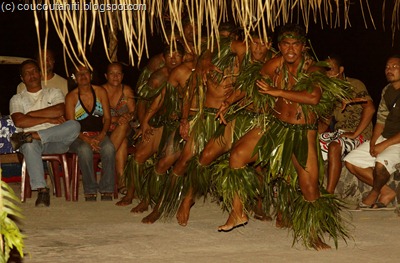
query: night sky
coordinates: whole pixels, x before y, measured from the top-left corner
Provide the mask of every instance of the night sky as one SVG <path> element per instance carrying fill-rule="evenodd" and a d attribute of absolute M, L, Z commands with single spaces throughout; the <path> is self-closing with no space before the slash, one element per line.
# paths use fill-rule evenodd
<path fill-rule="evenodd" d="M 397 34 L 392 45 L 392 32 L 390 28 L 390 20 L 385 23 L 386 31 L 382 29 L 381 0 L 371 1 L 371 10 L 374 10 L 374 19 L 377 29 L 373 29 L 371 21 L 367 20 L 368 28 L 365 28 L 360 9 L 356 4 L 350 8 L 351 27 L 344 31 L 343 27 L 334 29 L 326 25 L 322 29 L 320 23 L 310 26 L 308 36 L 318 59 L 324 59 L 328 54 L 335 53 L 341 55 L 345 62 L 345 71 L 347 76 L 359 79 L 365 83 L 377 107 L 382 89 L 386 84 L 384 73 L 384 68 L 387 56 L 400 48 Z M 33 17 L 33 12 L 22 11 L 11 13 L 0 13 L 0 55 L 7 56 L 33 57 L 38 47 Z M 17 65 L 0 65 L 0 111 L 3 115 L 9 113 L 8 104 L 9 100 L 15 92 L 17 86 L 20 81 Z M 95 67 L 95 75 L 94 82 L 101 85 L 104 81 L 103 75 L 107 62 L 101 41 L 96 41 L 89 56 Z M 49 46 L 56 51 L 56 66 L 55 72 L 62 76 L 66 77 L 62 55 L 62 46 L 55 33 L 51 31 L 49 38 Z M 139 71 L 136 65 L 135 67 L 126 67 L 124 82 L 134 87 Z M 161 41 L 154 41 L 153 38 L 149 47 L 150 56 L 161 52 Z M 124 50 L 120 49 L 118 56 L 121 61 L 127 61 L 128 59 Z M 147 58 L 143 58 L 141 66 L 145 65 Z M 97 34 L 97 39 L 100 40 L 100 34 Z M 389 16 L 390 10 L 386 10 Z"/>

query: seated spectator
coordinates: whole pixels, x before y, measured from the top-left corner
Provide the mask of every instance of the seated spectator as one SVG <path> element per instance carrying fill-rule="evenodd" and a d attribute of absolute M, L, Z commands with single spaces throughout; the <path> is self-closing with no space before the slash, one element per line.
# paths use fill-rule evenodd
<path fill-rule="evenodd" d="M 127 160 L 128 150 L 128 135 L 132 131 L 131 127 L 133 124 L 132 120 L 134 116 L 135 104 L 133 91 L 130 86 L 124 85 L 122 82 L 124 74 L 122 64 L 114 62 L 108 65 L 106 74 L 105 75 L 107 82 L 101 86 L 106 90 L 110 104 L 111 114 L 111 123 L 108 134 L 116 150 L 116 158 L 115 163 L 118 181 L 118 189 L 120 193 L 126 195 L 127 190 L 123 174 L 124 168 Z"/>
<path fill-rule="evenodd" d="M 381 100 L 378 108 L 377 117 L 377 121 L 373 131 L 372 137 L 369 143 L 365 143 L 348 154 L 344 159 L 346 166 L 350 172 L 357 176 L 360 180 L 373 187 L 368 196 L 358 205 L 363 209 L 387 209 L 387 206 L 393 201 L 396 196 L 396 192 L 387 185 L 391 174 L 396 170 L 395 166 L 400 162 L 400 101 L 400 55 L 392 55 L 387 61 L 385 70 L 386 78 L 389 83 L 382 91 Z"/>
<path fill-rule="evenodd" d="M 41 52 L 41 57 L 38 52 L 38 54 L 35 56 L 39 63 L 38 63 L 44 70 L 45 65 L 46 74 L 42 73 L 42 87 L 56 88 L 60 89 L 65 97 L 68 92 L 68 83 L 66 79 L 60 76 L 54 72 L 55 56 L 53 51 L 47 48 L 46 53 L 43 49 Z M 17 87 L 17 94 L 21 93 L 21 92 L 26 89 L 25 83 L 21 82 Z"/>
<path fill-rule="evenodd" d="M 331 66 L 327 73 L 328 76 L 348 81 L 353 88 L 353 98 L 358 99 L 362 98 L 363 102 L 349 104 L 343 111 L 341 103 L 337 105 L 330 120 L 329 118 L 326 123 L 320 122 L 319 128 L 320 132 L 324 132 L 320 136 L 320 142 L 324 161 L 328 160 L 328 167 L 327 190 L 330 193 L 334 193 L 337 184 L 339 180 L 342 168 L 342 159 L 351 151 L 356 148 L 365 141 L 370 139 L 372 134 L 372 119 L 375 112 L 375 108 L 372 100 L 364 84 L 360 81 L 353 78 L 345 77 L 343 64 L 341 58 L 337 56 L 328 56 L 330 57 L 326 60 Z M 325 132 L 333 117 L 335 123 L 333 132 Z"/>
<path fill-rule="evenodd" d="M 66 98 L 66 118 L 70 120 L 77 120 L 81 125 L 81 132 L 78 138 L 71 144 L 70 151 L 78 155 L 80 169 L 81 171 L 85 197 L 85 201 L 97 201 L 97 191 L 100 191 L 102 201 L 112 201 L 114 185 L 115 159 L 115 148 L 107 134 L 111 123 L 111 115 L 107 93 L 104 88 L 91 84 L 91 72 L 86 66 L 78 65 L 74 72 L 74 77 L 78 86 L 68 94 Z M 100 153 L 102 164 L 102 175 L 98 184 L 96 180 L 93 164 L 93 152 Z"/>
<path fill-rule="evenodd" d="M 22 63 L 20 69 L 21 78 L 27 89 L 13 96 L 10 101 L 10 113 L 13 121 L 19 132 L 12 135 L 11 139 L 14 150 L 20 149 L 24 156 L 30 178 L 30 183 L 32 190 L 38 190 L 38 195 L 35 206 L 50 206 L 50 200 L 49 189 L 46 184 L 41 154 L 59 154 L 67 152 L 71 143 L 76 139 L 79 134 L 80 127 L 79 123 L 73 120 L 65 121 L 64 114 L 65 107 L 64 102 L 64 97 L 60 89 L 42 88 L 41 79 L 40 68 L 37 62 L 32 60 L 27 60 Z"/>

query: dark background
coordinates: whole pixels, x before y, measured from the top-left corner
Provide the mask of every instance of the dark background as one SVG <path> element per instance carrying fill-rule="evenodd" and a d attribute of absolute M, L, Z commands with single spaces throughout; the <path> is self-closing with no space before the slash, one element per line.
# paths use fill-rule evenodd
<path fill-rule="evenodd" d="M 387 57 L 392 53 L 398 51 L 399 41 L 397 33 L 393 38 L 390 25 L 391 7 L 386 6 L 386 20 L 384 25 L 382 19 L 382 0 L 372 0 L 370 4 L 376 29 L 374 29 L 370 18 L 366 18 L 367 29 L 364 21 L 358 1 L 354 1 L 349 14 L 351 26 L 344 29 L 343 19 L 340 28 L 331 28 L 325 23 L 318 22 L 317 24 L 312 23 L 309 28 L 308 34 L 312 47 L 319 59 L 323 59 L 331 53 L 339 54 L 344 58 L 346 75 L 364 81 L 377 107 L 380 99 L 380 92 L 386 84 L 384 73 L 384 68 Z M 34 57 L 37 50 L 38 44 L 32 11 L 20 11 L 12 13 L 0 13 L 0 55 L 5 56 Z M 0 65 L 0 112 L 4 115 L 9 113 L 8 102 L 16 90 L 16 87 L 20 81 L 18 70 L 18 65 Z M 102 84 L 105 80 L 103 75 L 108 62 L 106 58 L 100 35 L 97 32 L 95 42 L 88 55 L 89 59 L 95 68 L 94 79 L 94 84 Z M 62 50 L 63 46 L 50 26 L 48 47 L 56 51 L 56 59 L 55 72 L 64 77 L 66 77 Z M 125 77 L 124 82 L 134 87 L 141 68 L 145 65 L 148 60 L 145 56 L 139 66 L 125 68 Z M 162 39 L 155 34 L 148 43 L 150 56 L 160 53 L 162 49 Z M 118 54 L 119 60 L 128 63 L 128 57 L 121 37 Z"/>

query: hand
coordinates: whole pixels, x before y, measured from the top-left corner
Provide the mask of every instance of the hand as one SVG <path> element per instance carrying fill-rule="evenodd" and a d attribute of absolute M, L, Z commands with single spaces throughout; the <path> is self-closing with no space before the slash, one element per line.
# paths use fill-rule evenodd
<path fill-rule="evenodd" d="M 141 128 L 140 135 L 142 135 L 142 139 L 146 142 L 148 142 L 153 134 L 154 134 L 154 128 L 152 127 L 146 122 L 141 125 Z"/>
<path fill-rule="evenodd" d="M 93 151 L 98 152 L 100 151 L 100 145 L 99 145 L 101 141 L 96 137 L 98 136 L 91 138 L 91 142 L 90 144 L 92 148 Z"/>
<path fill-rule="evenodd" d="M 82 140 L 84 141 L 91 146 L 92 150 L 93 151 L 97 151 L 97 153 L 100 149 L 100 146 L 99 145 L 100 141 L 97 141 L 99 140 L 95 138 L 97 137 L 92 137 L 85 135 L 83 135 Z"/>
<path fill-rule="evenodd" d="M 189 131 L 190 127 L 189 123 L 187 119 L 181 119 L 180 124 L 179 131 L 182 138 L 187 141 L 189 138 Z"/>
<path fill-rule="evenodd" d="M 376 157 L 387 148 L 384 144 L 384 142 L 383 142 L 376 144 L 372 147 L 370 147 L 370 154 L 371 156 Z"/>
<path fill-rule="evenodd" d="M 345 132 L 341 134 L 340 137 L 344 137 L 352 139 L 355 139 L 359 136 L 357 135 L 353 132 Z"/>
<path fill-rule="evenodd" d="M 119 125 L 122 125 L 130 122 L 131 118 L 132 119 L 130 114 L 128 113 L 127 113 L 123 114 L 123 115 L 119 117 L 118 122 Z"/>
<path fill-rule="evenodd" d="M 262 94 L 268 94 L 275 97 L 279 95 L 275 92 L 273 91 L 278 91 L 280 90 L 270 85 L 263 80 L 261 79 L 262 80 L 257 80 L 256 83 L 259 88 L 258 92 L 259 91 Z"/>
<path fill-rule="evenodd" d="M 225 125 L 227 125 L 227 122 L 224 116 L 225 115 L 227 111 L 230 106 L 230 104 L 228 102 L 224 101 L 221 105 L 216 114 L 216 119 L 220 118 L 219 119 L 220 124 L 223 123 Z"/>
<path fill-rule="evenodd" d="M 58 116 L 60 117 L 51 118 L 49 119 L 49 123 L 54 124 L 61 124 L 65 122 L 66 121 L 64 117 L 65 116 Z"/>

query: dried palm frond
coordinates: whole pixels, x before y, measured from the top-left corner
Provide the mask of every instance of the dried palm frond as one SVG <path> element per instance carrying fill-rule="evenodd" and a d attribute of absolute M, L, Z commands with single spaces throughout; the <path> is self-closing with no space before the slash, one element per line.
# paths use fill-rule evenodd
<path fill-rule="evenodd" d="M 195 52 L 199 55 L 203 41 L 203 35 L 207 35 L 206 44 L 209 49 L 219 48 L 218 40 L 219 36 L 218 25 L 227 20 L 229 11 L 237 25 L 243 28 L 246 43 L 252 30 L 257 29 L 261 39 L 267 42 L 267 31 L 273 31 L 278 26 L 290 22 L 302 23 L 307 29 L 311 23 L 320 22 L 322 27 L 326 24 L 331 27 L 343 26 L 345 29 L 350 23 L 349 11 L 352 1 L 344 0 L 325 1 L 319 0 L 189 0 L 182 1 L 178 0 L 129 0 L 109 1 L 101 0 L 81 1 L 43 0 L 41 1 L 33 1 L 34 5 L 38 2 L 52 8 L 42 11 L 35 10 L 35 21 L 38 36 L 40 39 L 38 11 L 44 13 L 46 28 L 51 20 L 64 48 L 64 56 L 68 56 L 75 63 L 91 66 L 85 54 L 89 46 L 93 44 L 96 34 L 100 30 L 106 54 L 110 60 L 114 60 L 117 46 L 115 35 L 117 31 L 122 32 L 131 65 L 140 62 L 144 53 L 148 56 L 147 42 L 148 38 L 148 27 L 153 35 L 157 28 L 166 40 L 175 46 L 176 37 L 174 30 L 178 30 L 186 45 L 188 41 L 183 34 L 183 22 L 185 17 L 198 27 L 193 27 L 194 45 Z M 367 17 L 375 28 L 368 0 L 359 0 L 366 26 L 367 28 Z M 396 32 L 398 25 L 399 0 L 395 0 L 392 18 L 392 31 Z M 172 39 L 167 39 L 166 29 L 168 24 L 172 29 Z M 385 2 L 382 9 L 385 10 Z"/>

